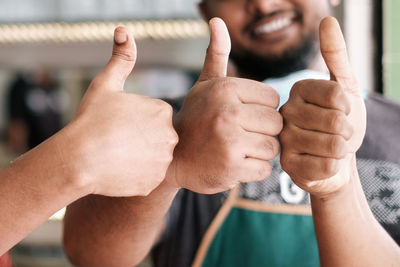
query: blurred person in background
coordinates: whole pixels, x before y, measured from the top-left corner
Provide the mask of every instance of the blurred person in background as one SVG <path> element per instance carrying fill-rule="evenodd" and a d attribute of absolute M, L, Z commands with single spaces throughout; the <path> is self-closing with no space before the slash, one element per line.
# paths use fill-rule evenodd
<path fill-rule="evenodd" d="M 10 86 L 8 97 L 8 111 L 9 123 L 7 135 L 8 144 L 12 151 L 19 154 L 33 148 L 54 134 L 62 128 L 63 124 L 62 119 L 63 113 L 67 107 L 69 102 L 69 98 L 67 94 L 59 88 L 57 81 L 55 80 L 51 71 L 47 68 L 42 67 L 31 74 L 18 73 L 15 79 Z"/>
<path fill-rule="evenodd" d="M 166 180 L 149 197 L 118 199 L 90 196 L 75 203 L 66 210 L 64 243 L 67 253 L 76 265 L 132 266 L 140 262 L 153 247 L 152 255 L 156 266 L 317 266 L 322 265 L 343 266 L 396 266 L 400 263 L 399 250 L 394 240 L 400 242 L 399 206 L 400 147 L 398 141 L 400 109 L 398 104 L 379 95 L 361 93 L 351 73 L 342 36 L 336 21 L 326 19 L 319 32 L 320 20 L 333 13 L 333 9 L 340 1 L 322 0 L 205 0 L 199 5 L 205 20 L 218 16 L 225 21 L 231 37 L 232 49 L 229 57 L 235 66 L 237 75 L 245 79 L 225 78 L 230 44 L 222 26 L 211 21 L 211 40 L 202 74 L 197 84 L 192 89 L 174 120 L 174 125 L 180 137 Z M 256 94 L 248 78 L 271 85 L 279 92 L 281 105 L 287 104 L 281 111 L 285 120 L 284 129 L 280 136 L 283 154 L 272 161 L 269 170 L 255 174 L 245 170 L 243 163 L 235 159 L 238 154 L 266 160 L 277 153 L 278 147 L 271 139 L 262 140 L 255 136 L 242 138 L 236 131 L 238 125 L 248 131 L 274 135 L 279 128 L 272 112 L 261 109 L 251 115 L 243 110 L 252 110 L 234 104 L 235 99 L 254 104 L 269 100 L 269 107 L 278 106 L 274 90 L 266 90 L 261 94 Z M 205 82 L 223 82 L 218 94 L 198 88 Z M 224 110 L 221 120 L 212 111 Z M 364 99 L 368 116 L 368 125 L 366 129 Z M 313 210 L 317 233 L 314 228 L 310 205 Z M 251 147 L 255 142 L 265 153 Z M 298 131 L 299 125 L 312 132 Z M 238 183 L 251 182 L 232 190 Z M 263 132 L 267 126 L 275 128 Z M 254 122 L 258 127 L 248 127 Z"/>

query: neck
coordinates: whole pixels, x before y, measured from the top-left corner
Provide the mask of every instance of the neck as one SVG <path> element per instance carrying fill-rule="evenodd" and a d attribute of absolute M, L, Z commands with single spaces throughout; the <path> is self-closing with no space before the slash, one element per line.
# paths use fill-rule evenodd
<path fill-rule="evenodd" d="M 256 77 L 250 73 L 248 73 L 241 71 L 231 60 L 229 65 L 228 72 L 228 76 L 235 77 L 250 79 L 256 80 L 259 81 L 263 81 L 270 78 L 279 78 L 277 77 L 271 77 L 267 76 L 263 77 Z M 309 62 L 307 69 L 325 73 L 328 73 L 328 70 L 326 66 L 322 56 L 320 53 L 316 53 L 315 57 L 312 58 Z"/>

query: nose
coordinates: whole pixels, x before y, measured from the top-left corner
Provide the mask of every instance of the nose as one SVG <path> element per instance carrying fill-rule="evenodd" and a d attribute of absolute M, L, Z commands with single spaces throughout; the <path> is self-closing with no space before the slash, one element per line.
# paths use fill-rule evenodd
<path fill-rule="evenodd" d="M 247 0 L 247 7 L 246 5 L 247 12 L 249 12 L 251 14 L 267 14 L 278 8 L 279 4 L 281 4 L 282 0 Z"/>

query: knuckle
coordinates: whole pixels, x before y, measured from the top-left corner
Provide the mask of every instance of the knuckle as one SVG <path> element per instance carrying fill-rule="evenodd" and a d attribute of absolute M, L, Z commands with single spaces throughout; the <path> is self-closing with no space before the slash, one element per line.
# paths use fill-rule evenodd
<path fill-rule="evenodd" d="M 172 119 L 173 111 L 173 110 L 172 106 L 165 102 L 161 100 L 158 100 L 158 104 L 160 108 L 160 114 L 164 115 L 165 117 L 170 118 Z"/>
<path fill-rule="evenodd" d="M 280 145 L 279 141 L 275 138 L 273 138 L 272 143 L 272 147 L 273 157 L 276 157 L 278 154 L 280 149 Z"/>
<path fill-rule="evenodd" d="M 233 79 L 225 78 L 221 78 L 214 82 L 212 86 L 211 85 L 212 96 L 219 99 L 223 99 L 227 98 L 228 95 L 232 94 L 233 88 L 237 87 L 237 82 Z"/>
<path fill-rule="evenodd" d="M 276 135 L 280 133 L 282 131 L 283 127 L 283 118 L 280 113 L 274 110 L 272 117 L 273 117 L 272 122 L 274 122 L 275 130 L 274 134 Z"/>
<path fill-rule="evenodd" d="M 340 105 L 340 98 L 343 92 L 343 90 L 341 86 L 337 83 L 335 82 L 327 93 L 326 95 L 326 99 L 328 103 L 332 106 L 337 106 L 339 103 Z"/>
<path fill-rule="evenodd" d="M 279 110 L 280 113 L 285 119 L 287 115 L 287 110 L 289 107 L 288 102 L 284 104 L 284 106 L 283 104 Z"/>
<path fill-rule="evenodd" d="M 291 133 L 290 132 L 287 128 L 284 128 L 279 135 L 279 139 L 283 148 L 284 147 L 287 145 L 290 145 L 292 142 L 292 138 L 293 138 Z"/>
<path fill-rule="evenodd" d="M 224 154 L 224 169 L 230 169 L 236 165 L 237 157 L 238 154 L 237 144 L 234 143 L 228 146 L 227 147 Z"/>
<path fill-rule="evenodd" d="M 306 81 L 297 81 L 292 87 L 291 91 L 290 92 L 290 98 L 294 97 L 298 95 L 299 95 L 300 92 L 303 87 L 303 86 Z"/>
<path fill-rule="evenodd" d="M 345 141 L 342 137 L 337 135 L 334 135 L 329 138 L 328 147 L 329 154 L 336 158 L 343 158 L 345 155 L 345 151 L 346 145 Z"/>
<path fill-rule="evenodd" d="M 169 144 L 175 147 L 175 146 L 179 141 L 179 136 L 176 132 L 175 130 L 171 130 L 170 133 L 170 142 Z"/>
<path fill-rule="evenodd" d="M 324 178 L 327 178 L 335 175 L 339 170 L 339 165 L 337 160 L 333 159 L 324 159 L 322 162 L 322 170 L 325 176 L 327 176 Z"/>
<path fill-rule="evenodd" d="M 290 167 L 293 166 L 292 161 L 291 163 L 291 159 L 285 151 L 282 151 L 280 159 L 280 161 L 282 169 L 288 173 L 290 172 Z"/>
<path fill-rule="evenodd" d="M 129 50 L 119 49 L 117 50 L 113 50 L 112 55 L 112 56 L 120 59 L 126 61 L 131 62 L 135 61 L 135 54 L 131 51 Z"/>
<path fill-rule="evenodd" d="M 276 109 L 279 107 L 280 101 L 280 96 L 275 89 L 266 84 L 262 83 L 256 83 L 259 84 L 260 89 L 262 89 L 262 97 L 270 100 L 270 107 Z"/>
<path fill-rule="evenodd" d="M 298 113 L 301 112 L 301 107 L 296 107 L 293 102 L 288 101 L 287 103 L 283 105 L 279 111 L 279 112 L 283 118 L 283 119 L 287 120 L 291 120 L 297 116 L 298 116 Z"/>
<path fill-rule="evenodd" d="M 214 119 L 214 129 L 219 130 L 222 128 L 226 128 L 228 125 L 229 127 L 237 122 L 239 116 L 239 112 L 238 108 L 232 107 L 231 108 L 227 108 L 219 110 L 216 115 Z"/>
<path fill-rule="evenodd" d="M 331 112 L 330 116 L 328 120 L 328 125 L 329 129 L 335 133 L 340 133 L 344 127 L 345 121 L 346 120 L 345 115 L 338 111 L 334 111 L 336 112 Z"/>
<path fill-rule="evenodd" d="M 270 98 L 271 98 L 273 102 L 273 106 L 274 108 L 278 108 L 280 104 L 280 95 L 273 89 L 270 90 L 271 94 Z"/>
<path fill-rule="evenodd" d="M 270 152 L 269 153 L 269 158 L 274 158 L 279 152 L 279 142 L 274 138 L 269 138 L 269 139 L 265 141 L 262 147 L 263 147 L 264 151 Z"/>
<path fill-rule="evenodd" d="M 271 174 L 272 170 L 272 166 L 270 162 L 266 162 L 263 166 L 258 169 L 258 176 L 255 181 L 259 181 L 263 180 Z"/>

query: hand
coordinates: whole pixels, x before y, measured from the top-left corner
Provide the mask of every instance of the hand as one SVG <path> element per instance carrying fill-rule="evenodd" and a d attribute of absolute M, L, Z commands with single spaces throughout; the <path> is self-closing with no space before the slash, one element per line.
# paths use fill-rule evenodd
<path fill-rule="evenodd" d="M 177 135 L 172 126 L 172 108 L 165 102 L 138 95 L 124 93 L 123 88 L 126 79 L 132 70 L 136 60 L 136 47 L 132 35 L 128 34 L 125 28 L 119 27 L 115 32 L 113 54 L 108 64 L 94 79 L 88 89 L 79 107 L 76 117 L 69 127 L 72 132 L 72 142 L 70 147 L 75 153 L 67 153 L 76 156 L 67 160 L 75 160 L 81 175 L 90 181 L 92 188 L 92 193 L 111 196 L 126 196 L 147 195 L 164 179 L 166 171 L 172 159 L 173 150 L 177 142 Z"/>
<path fill-rule="evenodd" d="M 328 17 L 321 22 L 320 29 L 321 52 L 331 75 L 331 81 L 317 80 L 307 80 L 298 82 L 292 89 L 289 101 L 282 107 L 280 111 L 284 119 L 284 128 L 279 137 L 282 146 L 281 159 L 282 168 L 287 172 L 298 186 L 314 195 L 325 196 L 336 192 L 349 182 L 350 177 L 355 168 L 355 154 L 361 145 L 365 134 L 366 126 L 366 115 L 365 106 L 356 81 L 352 74 L 351 68 L 348 60 L 345 43 L 338 23 L 334 18 Z"/>
<path fill-rule="evenodd" d="M 230 50 L 230 41 L 228 32 L 222 20 L 215 18 L 210 21 L 211 39 L 201 76 L 188 95 L 181 110 L 173 121 L 180 140 L 174 153 L 174 159 L 168 171 L 167 180 L 179 187 L 183 187 L 199 193 L 215 193 L 227 190 L 242 182 L 258 181 L 265 178 L 270 174 L 271 168 L 269 161 L 277 155 L 279 148 L 279 144 L 275 137 L 282 129 L 282 118 L 276 110 L 279 104 L 279 96 L 274 90 L 265 84 L 245 79 L 231 78 L 226 77 L 228 57 Z"/>

